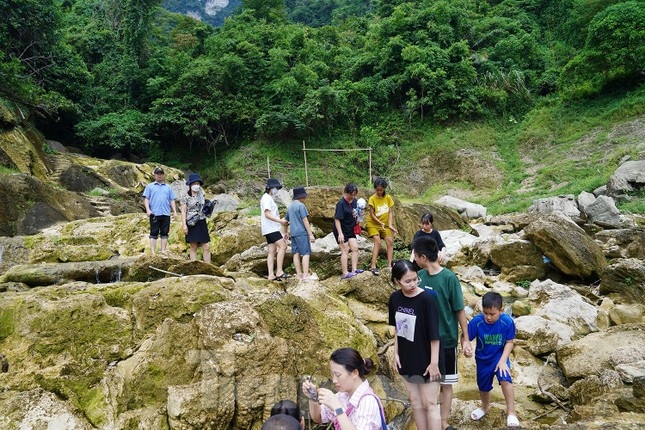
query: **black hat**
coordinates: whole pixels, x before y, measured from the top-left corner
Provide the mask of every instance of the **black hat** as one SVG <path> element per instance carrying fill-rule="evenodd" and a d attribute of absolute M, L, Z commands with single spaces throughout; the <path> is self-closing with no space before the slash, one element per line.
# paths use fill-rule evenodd
<path fill-rule="evenodd" d="M 203 182 L 199 174 L 197 173 L 192 173 L 194 174 L 190 174 L 188 180 L 186 181 L 186 185 L 190 185 L 195 182 L 199 182 L 201 186 L 202 184 L 203 186 Z"/>
<path fill-rule="evenodd" d="M 267 182 L 266 188 L 268 189 L 273 188 L 281 189 L 282 187 L 282 185 L 279 180 L 273 178 L 269 178 Z"/>
<path fill-rule="evenodd" d="M 309 196 L 305 189 L 304 187 L 297 187 L 293 189 L 293 199 L 296 200 Z"/>
<path fill-rule="evenodd" d="M 158 166 L 154 168 L 153 173 L 154 174 L 163 174 L 165 173 L 163 169 L 164 168 L 162 168 Z"/>

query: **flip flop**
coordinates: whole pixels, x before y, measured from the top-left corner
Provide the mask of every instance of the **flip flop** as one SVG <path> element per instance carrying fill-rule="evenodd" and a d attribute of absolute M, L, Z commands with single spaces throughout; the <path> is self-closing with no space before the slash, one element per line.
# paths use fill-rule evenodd
<path fill-rule="evenodd" d="M 355 274 L 359 274 L 364 272 L 364 270 L 360 269 L 358 269 L 353 272 Z"/>
<path fill-rule="evenodd" d="M 277 276 L 276 275 L 275 280 L 285 280 L 289 278 L 289 276 L 286 272 L 282 272 L 284 273 L 279 276 Z"/>
<path fill-rule="evenodd" d="M 340 279 L 342 280 L 347 279 L 349 279 L 355 276 L 356 274 L 352 272 L 348 272 L 344 277 L 343 275 Z"/>
<path fill-rule="evenodd" d="M 516 415 L 512 415 L 512 414 L 507 416 L 507 427 L 520 427 L 520 424 L 518 419 Z"/>
<path fill-rule="evenodd" d="M 380 273 L 378 269 L 376 268 L 371 268 L 370 271 L 373 275 L 378 276 Z"/>
<path fill-rule="evenodd" d="M 471 412 L 471 419 L 477 421 L 481 420 L 487 413 L 487 412 L 482 409 L 482 408 L 478 408 Z"/>

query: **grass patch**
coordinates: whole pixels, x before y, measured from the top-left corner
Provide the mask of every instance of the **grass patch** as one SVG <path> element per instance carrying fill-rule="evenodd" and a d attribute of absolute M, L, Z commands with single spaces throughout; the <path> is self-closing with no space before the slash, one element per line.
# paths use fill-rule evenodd
<path fill-rule="evenodd" d="M 7 175 L 16 173 L 20 173 L 20 172 L 16 167 L 12 166 L 8 166 L 0 164 L 0 175 Z"/>

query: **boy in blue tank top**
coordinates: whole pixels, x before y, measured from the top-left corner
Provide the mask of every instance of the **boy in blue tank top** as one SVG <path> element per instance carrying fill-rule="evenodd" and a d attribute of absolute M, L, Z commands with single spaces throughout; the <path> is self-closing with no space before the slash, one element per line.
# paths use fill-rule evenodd
<path fill-rule="evenodd" d="M 482 406 L 471 413 L 472 420 L 481 420 L 488 412 L 490 405 L 490 392 L 493 388 L 492 379 L 496 376 L 500 384 L 505 399 L 507 410 L 507 427 L 519 427 L 519 422 L 515 413 L 514 400 L 514 390 L 511 377 L 509 356 L 514 347 L 515 327 L 513 319 L 503 312 L 502 306 L 503 300 L 500 294 L 493 292 L 487 292 L 482 299 L 482 305 L 483 313 L 473 318 L 468 324 L 469 339 L 476 339 L 475 355 L 477 374 L 477 382 Z"/>

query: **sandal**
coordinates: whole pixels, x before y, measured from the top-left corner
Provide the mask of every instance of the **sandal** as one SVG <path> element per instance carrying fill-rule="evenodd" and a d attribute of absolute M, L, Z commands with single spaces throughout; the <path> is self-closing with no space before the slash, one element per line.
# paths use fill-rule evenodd
<path fill-rule="evenodd" d="M 357 269 L 352 273 L 357 274 L 359 274 L 364 272 L 365 271 L 361 269 Z"/>
<path fill-rule="evenodd" d="M 487 413 L 488 412 L 484 411 L 482 408 L 478 408 L 471 412 L 471 419 L 477 421 L 481 420 Z"/>
<path fill-rule="evenodd" d="M 356 274 L 353 272 L 348 272 L 348 273 L 340 278 L 341 280 L 348 279 L 349 279 L 355 276 Z"/>
<path fill-rule="evenodd" d="M 518 419 L 516 415 L 512 415 L 512 414 L 507 416 L 507 427 L 520 427 L 520 424 Z"/>
<path fill-rule="evenodd" d="M 378 276 L 380 273 L 378 269 L 376 268 L 371 268 L 370 271 L 373 275 Z"/>
<path fill-rule="evenodd" d="M 286 272 L 282 272 L 284 273 L 280 275 L 275 277 L 275 280 L 285 280 L 289 278 L 289 276 Z"/>

